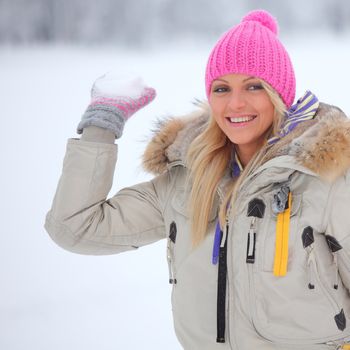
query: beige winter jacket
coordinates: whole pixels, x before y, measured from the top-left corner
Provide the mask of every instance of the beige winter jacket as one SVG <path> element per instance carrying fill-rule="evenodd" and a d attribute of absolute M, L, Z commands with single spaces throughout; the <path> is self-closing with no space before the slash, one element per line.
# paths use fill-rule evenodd
<path fill-rule="evenodd" d="M 189 194 L 185 184 L 188 173 L 184 161 L 189 144 L 202 129 L 209 117 L 208 108 L 204 105 L 187 118 L 169 120 L 162 125 L 146 150 L 144 163 L 147 170 L 157 174 L 153 180 L 124 189 L 107 200 L 112 183 L 117 156 L 117 145 L 69 139 L 62 173 L 51 209 L 46 218 L 45 228 L 55 242 L 67 250 L 84 254 L 112 254 L 134 249 L 164 238 L 168 240 L 168 250 L 171 278 L 177 282 L 173 284 L 172 303 L 176 334 L 183 347 L 188 350 L 232 349 L 236 350 L 337 349 L 346 337 L 350 337 L 350 172 L 350 122 L 339 109 L 321 103 L 316 119 L 299 124 L 285 139 L 274 145 L 264 164 L 243 183 L 238 195 L 236 214 L 229 220 L 227 276 L 226 323 L 226 343 L 216 343 L 216 312 L 218 267 L 211 262 L 217 210 L 225 188 L 226 177 L 219 187 L 206 238 L 198 248 L 192 250 L 186 205 Z M 283 184 L 288 184 L 292 194 L 287 273 L 283 278 L 273 275 L 276 235 L 276 215 L 271 208 L 274 196 Z M 247 263 L 247 238 L 253 220 L 256 236 L 254 263 Z M 255 200 L 264 204 L 263 218 L 248 217 L 248 208 Z"/>

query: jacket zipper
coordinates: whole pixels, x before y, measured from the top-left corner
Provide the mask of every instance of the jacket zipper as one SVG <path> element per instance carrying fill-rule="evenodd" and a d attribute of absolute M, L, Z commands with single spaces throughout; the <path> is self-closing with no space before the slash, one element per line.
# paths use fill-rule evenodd
<path fill-rule="evenodd" d="M 222 232 L 220 247 L 219 256 L 218 276 L 217 301 L 217 336 L 216 343 L 225 343 L 226 323 L 227 319 L 226 304 L 227 278 L 227 243 L 228 233 L 229 227 L 227 217 L 226 218 L 226 222 L 224 230 Z"/>
<path fill-rule="evenodd" d="M 230 335 L 230 280 L 229 269 L 231 265 L 232 267 L 232 249 L 230 254 L 227 255 L 227 283 L 226 287 L 227 291 L 227 295 L 226 300 L 227 300 L 226 313 L 226 341 L 229 345 L 231 344 Z M 227 247 L 231 247 L 229 246 L 230 242 L 229 229 L 230 226 L 228 220 L 228 216 L 226 216 L 227 232 Z M 229 250 L 228 248 L 226 249 Z"/>

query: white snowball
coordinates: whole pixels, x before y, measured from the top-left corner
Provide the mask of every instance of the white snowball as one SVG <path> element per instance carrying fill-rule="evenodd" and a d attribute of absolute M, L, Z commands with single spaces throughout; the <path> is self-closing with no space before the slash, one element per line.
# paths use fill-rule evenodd
<path fill-rule="evenodd" d="M 136 98 L 140 97 L 143 91 L 146 86 L 142 78 L 133 73 L 129 73 L 107 72 L 106 74 L 96 80 L 93 87 L 92 92 L 92 96 L 95 97 L 102 96 L 111 98 L 121 96 L 127 96 L 132 98 Z"/>

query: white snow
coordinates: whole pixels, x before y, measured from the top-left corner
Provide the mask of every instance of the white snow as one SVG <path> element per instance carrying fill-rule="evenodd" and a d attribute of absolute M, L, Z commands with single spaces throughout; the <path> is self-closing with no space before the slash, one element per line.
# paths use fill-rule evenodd
<path fill-rule="evenodd" d="M 193 45 L 164 47 L 151 51 L 126 51 L 119 49 L 56 47 L 18 48 L 0 47 L 1 136 L 0 141 L 1 157 L 0 302 L 0 350 L 49 350 L 180 349 L 173 330 L 170 299 L 171 289 L 168 280 L 164 241 L 121 255 L 96 257 L 72 254 L 61 249 L 52 242 L 43 228 L 45 215 L 50 206 L 61 171 L 66 141 L 69 137 L 77 137 L 76 127 L 90 99 L 91 83 L 104 72 L 120 67 L 141 73 L 145 82 L 157 90 L 157 99 L 128 121 L 123 137 L 119 142 L 119 157 L 111 197 L 118 189 L 151 178 L 140 169 L 140 156 L 156 119 L 171 114 L 185 114 L 193 109 L 192 102 L 194 98 L 205 99 L 204 70 L 210 47 Z M 307 88 L 313 91 L 321 100 L 339 106 L 350 115 L 349 81 L 350 37 L 305 36 L 302 40 L 284 39 L 294 63 L 297 79 L 297 96 L 301 96 Z"/>
<path fill-rule="evenodd" d="M 121 97 L 139 98 L 142 94 L 147 85 L 145 83 L 140 75 L 136 73 L 130 72 L 125 72 L 123 66 L 119 67 L 119 71 L 110 71 L 100 77 L 94 82 L 92 90 L 92 96 L 96 98 L 97 97 L 106 97 L 110 98 Z"/>

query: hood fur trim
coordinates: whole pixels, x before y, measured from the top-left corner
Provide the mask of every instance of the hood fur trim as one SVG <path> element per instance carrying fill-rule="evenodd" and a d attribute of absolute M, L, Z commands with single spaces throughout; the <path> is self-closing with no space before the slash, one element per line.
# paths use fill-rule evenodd
<path fill-rule="evenodd" d="M 298 137 L 292 140 L 290 154 L 295 156 L 298 161 L 305 167 L 320 175 L 324 179 L 332 182 L 341 176 L 345 174 L 350 167 L 350 121 L 342 111 L 338 108 L 330 105 L 322 104 L 319 109 L 317 116 L 318 121 L 311 127 Z"/>
<path fill-rule="evenodd" d="M 278 156 L 285 155 L 293 155 L 297 162 L 303 166 L 318 174 L 327 181 L 333 181 L 344 174 L 350 167 L 350 121 L 339 108 L 326 104 L 320 103 L 316 116 L 313 120 L 302 122 L 290 133 L 271 147 L 264 160 L 265 162 Z M 204 129 L 210 117 L 210 109 L 208 104 L 204 102 L 197 102 L 198 110 L 184 117 L 172 118 L 159 122 L 158 127 L 154 132 L 154 136 L 146 148 L 143 158 L 143 166 L 145 170 L 157 175 L 164 172 L 172 162 L 186 163 L 186 155 L 191 143 Z"/>
<path fill-rule="evenodd" d="M 156 175 L 163 173 L 167 168 L 170 163 L 178 161 L 185 164 L 186 156 L 188 150 L 191 143 L 202 131 L 205 127 L 210 117 L 210 110 L 208 104 L 198 101 L 195 104 L 199 107 L 197 110 L 183 117 L 169 118 L 164 121 L 159 121 L 153 136 L 144 153 L 142 163 L 145 170 Z"/>

